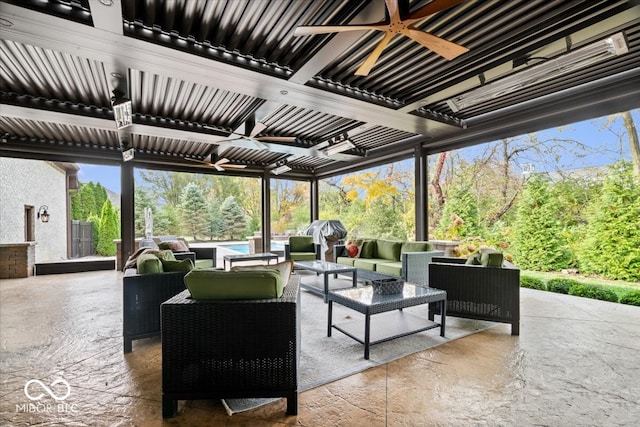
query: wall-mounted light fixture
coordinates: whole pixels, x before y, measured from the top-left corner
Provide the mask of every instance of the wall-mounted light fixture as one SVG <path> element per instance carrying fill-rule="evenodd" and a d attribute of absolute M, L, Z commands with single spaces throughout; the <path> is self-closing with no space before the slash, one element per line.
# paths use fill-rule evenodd
<path fill-rule="evenodd" d="M 483 103 L 547 80 L 578 70 L 608 59 L 628 52 L 626 41 L 623 33 L 617 33 L 607 38 L 569 52 L 536 65 L 527 68 L 522 71 L 491 82 L 465 93 L 453 97 L 445 101 L 454 113 L 469 107 Z"/>
<path fill-rule="evenodd" d="M 48 206 L 46 205 L 42 205 L 38 210 L 37 214 L 37 218 L 41 220 L 44 224 L 45 223 L 49 222 L 50 216 L 48 212 Z"/>
<path fill-rule="evenodd" d="M 132 104 L 130 100 L 123 95 L 125 94 L 118 90 L 114 90 L 113 93 L 114 95 L 111 99 L 112 106 L 117 127 L 117 129 L 121 129 L 126 127 L 132 125 Z"/>

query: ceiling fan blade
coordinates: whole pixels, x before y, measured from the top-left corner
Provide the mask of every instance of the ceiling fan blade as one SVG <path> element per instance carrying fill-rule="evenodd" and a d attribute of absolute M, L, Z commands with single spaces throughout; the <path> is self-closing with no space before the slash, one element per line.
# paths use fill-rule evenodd
<path fill-rule="evenodd" d="M 469 49 L 423 31 L 415 28 L 416 27 L 409 27 L 401 30 L 402 34 L 421 44 L 441 56 L 449 60 L 453 59 L 460 55 L 469 51 Z"/>
<path fill-rule="evenodd" d="M 268 136 L 262 136 L 264 137 L 259 137 L 255 138 L 259 141 L 270 142 L 277 142 L 294 143 L 297 141 L 297 137 L 290 137 Z"/>
<path fill-rule="evenodd" d="M 253 128 L 249 134 L 249 138 L 253 138 L 254 137 L 260 133 L 269 126 L 259 121 L 257 122 L 256 122 Z"/>
<path fill-rule="evenodd" d="M 368 75 L 370 71 L 373 67 L 384 49 L 395 35 L 395 33 L 387 32 L 383 38 L 378 44 L 372 52 L 363 63 L 355 72 L 356 75 L 364 76 Z"/>
<path fill-rule="evenodd" d="M 239 164 L 226 164 L 222 167 L 223 171 L 225 169 L 243 169 L 247 167 L 247 165 Z"/>
<path fill-rule="evenodd" d="M 231 161 L 227 158 L 221 158 L 217 161 L 216 161 L 214 165 L 222 165 Z"/>
<path fill-rule="evenodd" d="M 225 171 L 225 167 L 224 169 L 222 166 L 215 164 L 213 164 L 213 166 L 217 171 L 221 172 Z"/>
<path fill-rule="evenodd" d="M 386 24 L 370 24 L 368 25 L 353 25 L 331 26 L 300 26 L 296 28 L 294 32 L 294 36 L 298 36 L 320 34 L 339 32 L 355 31 L 362 30 L 385 30 L 387 26 Z"/>
<path fill-rule="evenodd" d="M 398 0 L 385 0 L 385 2 L 387 9 L 388 10 L 391 22 L 399 22 L 400 20 L 399 10 L 398 5 Z"/>
<path fill-rule="evenodd" d="M 412 13 L 403 21 L 406 24 L 411 24 L 427 17 L 438 12 L 449 8 L 465 0 L 434 0 L 423 7 Z"/>

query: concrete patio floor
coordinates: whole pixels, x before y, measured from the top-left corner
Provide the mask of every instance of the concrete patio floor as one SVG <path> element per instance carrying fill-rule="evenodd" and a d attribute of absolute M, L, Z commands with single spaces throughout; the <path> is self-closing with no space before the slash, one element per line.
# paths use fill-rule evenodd
<path fill-rule="evenodd" d="M 502 325 L 299 394 L 299 416 L 286 416 L 284 400 L 245 413 L 228 416 L 219 401 L 182 401 L 177 418 L 161 420 L 161 367 L 159 338 L 135 341 L 133 354 L 122 354 L 121 272 L 105 271 L 4 280 L 0 281 L 0 425 L 77 425 L 106 426 L 186 425 L 210 426 L 229 425 L 264 426 L 290 425 L 319 426 L 592 426 L 638 425 L 640 414 L 640 308 L 527 289 L 521 291 L 521 336 L 510 336 L 508 325 Z M 61 384 L 51 385 L 59 377 L 69 382 L 70 396 L 60 403 L 46 396 L 36 408 L 30 407 L 24 388 L 30 380 L 39 380 L 58 396 L 66 390 Z M 30 394 L 47 393 L 39 383 L 30 383 Z"/>

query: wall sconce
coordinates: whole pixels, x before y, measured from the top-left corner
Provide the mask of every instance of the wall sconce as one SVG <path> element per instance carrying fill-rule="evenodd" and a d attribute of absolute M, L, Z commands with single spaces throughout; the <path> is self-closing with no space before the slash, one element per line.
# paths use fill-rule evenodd
<path fill-rule="evenodd" d="M 50 214 L 49 216 L 48 210 L 48 206 L 46 205 L 42 205 L 38 210 L 37 214 L 37 218 L 41 220 L 44 224 L 45 223 L 49 222 Z"/>
<path fill-rule="evenodd" d="M 112 106 L 115 120 L 116 121 L 117 129 L 121 129 L 126 127 L 132 125 L 132 104 L 130 100 L 125 97 L 123 93 L 115 89 L 113 92 L 114 95 L 111 99 Z"/>

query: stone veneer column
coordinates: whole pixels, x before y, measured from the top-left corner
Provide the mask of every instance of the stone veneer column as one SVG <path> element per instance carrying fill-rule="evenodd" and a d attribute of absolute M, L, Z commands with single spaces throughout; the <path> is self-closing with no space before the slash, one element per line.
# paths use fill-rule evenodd
<path fill-rule="evenodd" d="M 28 242 L 24 243 L 16 243 L 0 244 L 0 279 L 15 278 L 21 278 L 28 277 L 33 275 L 35 260 L 35 242 Z"/>

